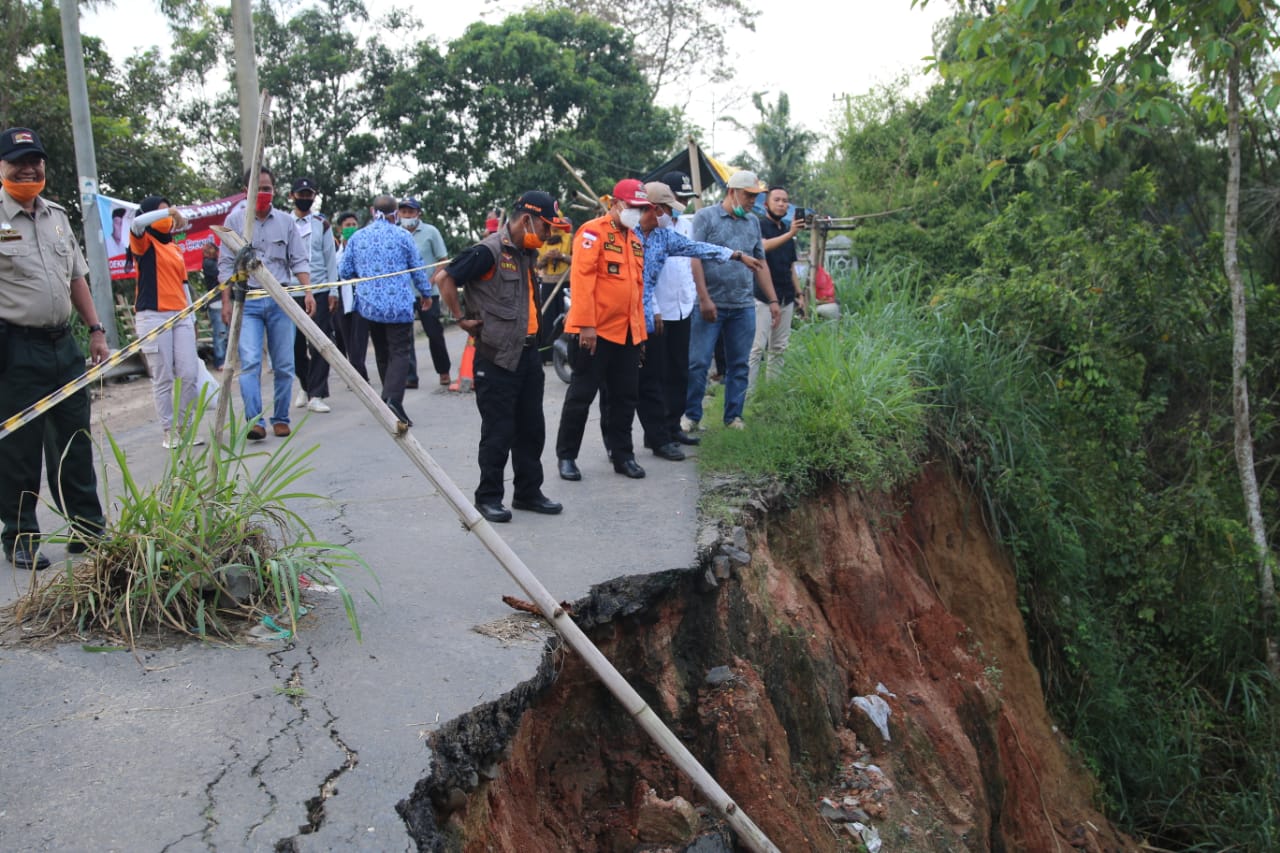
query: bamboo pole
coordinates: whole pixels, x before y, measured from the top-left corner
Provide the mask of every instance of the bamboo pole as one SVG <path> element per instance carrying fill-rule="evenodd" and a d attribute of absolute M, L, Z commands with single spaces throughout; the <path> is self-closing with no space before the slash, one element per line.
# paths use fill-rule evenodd
<path fill-rule="evenodd" d="M 557 153 L 554 156 L 564 169 L 580 183 L 590 197 L 591 202 L 602 210 L 607 212 L 607 208 L 602 203 L 599 196 L 594 190 L 568 162 L 564 157 Z"/>
<path fill-rule="evenodd" d="M 253 261 L 250 268 L 251 275 L 279 305 L 322 356 L 345 381 L 373 415 L 393 437 L 401 449 L 434 486 L 470 532 L 474 533 L 526 595 L 621 703 L 625 709 L 687 776 L 734 830 L 743 844 L 755 853 L 781 853 L 671 731 L 565 611 L 520 558 L 409 431 L 329 339 L 260 262 Z M 213 229 L 236 252 L 246 243 L 242 236 L 220 226 Z"/>
<path fill-rule="evenodd" d="M 239 372 L 240 362 L 238 346 L 243 316 L 244 299 L 235 299 L 233 285 L 225 287 L 223 298 L 232 300 L 232 313 L 228 329 L 227 350 L 214 426 L 214 441 L 220 440 L 228 415 L 232 381 Z M 256 217 L 255 203 L 266 130 L 269 120 L 271 96 L 264 90 L 260 97 L 260 112 L 254 147 L 246 184 L 246 213 L 242 246 L 251 244 Z M 210 453 L 210 473 L 214 476 L 219 460 L 219 453 Z"/>

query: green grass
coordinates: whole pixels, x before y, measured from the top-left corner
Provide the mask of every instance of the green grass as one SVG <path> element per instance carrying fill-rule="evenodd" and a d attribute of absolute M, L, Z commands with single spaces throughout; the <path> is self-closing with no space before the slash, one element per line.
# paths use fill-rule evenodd
<path fill-rule="evenodd" d="M 888 272 L 860 275 L 844 287 L 842 320 L 805 323 L 793 332 L 784 364 L 775 378 L 761 376 L 745 410 L 746 431 L 715 429 L 708 431 L 699 457 L 705 470 L 780 481 L 792 495 L 806 493 L 822 482 L 848 483 L 876 489 L 887 489 L 913 476 L 925 446 L 929 389 L 920 370 L 920 360 L 909 344 L 916 339 L 923 314 L 912 298 L 914 283 L 908 274 Z M 717 425 L 721 420 L 711 400 L 703 421 Z"/>
<path fill-rule="evenodd" d="M 298 483 L 310 469 L 305 464 L 315 447 L 298 452 L 291 437 L 273 446 L 270 453 L 248 451 L 248 423 L 233 427 L 227 440 L 197 448 L 190 445 L 206 414 L 203 399 L 182 440 L 168 452 L 162 473 L 153 485 L 137 482 L 121 445 L 107 432 L 111 457 L 120 470 L 118 494 L 107 494 L 112 508 L 104 537 L 91 545 L 89 558 L 77 567 L 68 568 L 15 604 L 9 618 L 22 623 L 29 636 L 54 636 L 67 632 L 105 635 L 134 645 L 141 636 L 173 632 L 200 637 L 234 638 L 239 630 L 266 615 L 284 614 L 296 634 L 303 576 L 336 588 L 352 631 L 361 636 L 354 601 L 342 578 L 346 569 L 359 568 L 373 576 L 364 562 L 347 547 L 320 541 L 293 505 L 324 498 L 298 489 Z"/>

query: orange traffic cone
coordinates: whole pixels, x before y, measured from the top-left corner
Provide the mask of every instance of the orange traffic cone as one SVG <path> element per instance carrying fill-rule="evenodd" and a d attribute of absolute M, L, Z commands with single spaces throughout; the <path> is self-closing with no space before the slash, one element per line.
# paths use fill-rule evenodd
<path fill-rule="evenodd" d="M 463 353 L 458 376 L 449 387 L 449 391 L 471 392 L 474 380 L 474 357 L 475 353 L 474 338 L 468 337 Z"/>

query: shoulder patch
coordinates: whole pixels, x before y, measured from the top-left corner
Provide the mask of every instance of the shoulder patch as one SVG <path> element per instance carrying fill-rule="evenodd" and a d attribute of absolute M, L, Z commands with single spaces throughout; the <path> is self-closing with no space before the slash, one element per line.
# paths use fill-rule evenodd
<path fill-rule="evenodd" d="M 599 236 L 596 232 L 587 230 L 584 229 L 581 234 L 584 249 L 591 249 L 599 238 Z"/>

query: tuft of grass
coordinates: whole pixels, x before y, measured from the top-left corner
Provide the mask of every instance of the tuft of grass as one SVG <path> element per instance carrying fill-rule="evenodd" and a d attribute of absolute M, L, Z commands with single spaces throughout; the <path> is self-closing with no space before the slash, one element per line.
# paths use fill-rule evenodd
<path fill-rule="evenodd" d="M 343 580 L 344 570 L 358 566 L 373 575 L 362 559 L 347 547 L 319 540 L 292 505 L 298 501 L 318 501 L 323 497 L 297 489 L 298 481 L 311 470 L 305 464 L 315 447 L 300 452 L 292 446 L 292 436 L 275 445 L 270 453 L 248 451 L 248 422 L 231 431 L 228 439 L 199 448 L 191 446 L 207 410 L 202 398 L 181 438 L 168 453 L 162 474 L 152 486 L 136 481 L 125 453 L 109 431 L 106 436 L 114 463 L 120 468 L 120 490 L 111 502 L 114 512 L 101 539 L 91 542 L 88 560 L 70 567 L 10 606 L 6 621 L 23 625 L 29 637 L 52 637 L 67 633 L 100 633 L 135 646 L 139 637 L 170 631 L 201 638 L 232 638 L 240 628 L 268 615 L 286 614 L 291 628 L 296 633 L 305 577 L 336 589 L 353 632 L 361 637 L 354 601 Z M 75 532 L 57 538 L 71 542 Z"/>
<path fill-rule="evenodd" d="M 864 267 L 842 286 L 842 319 L 807 323 L 793 333 L 783 366 L 774 379 L 761 376 L 745 411 L 746 431 L 711 430 L 700 451 L 701 464 L 710 472 L 736 472 L 752 478 L 778 479 L 794 495 L 810 491 L 820 482 L 834 481 L 878 489 L 892 488 L 916 473 L 927 433 L 928 389 L 911 344 L 917 337 L 922 315 L 914 300 L 914 278 L 897 270 L 870 271 Z"/>

